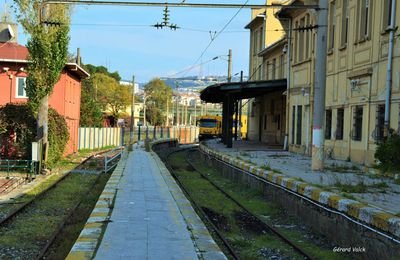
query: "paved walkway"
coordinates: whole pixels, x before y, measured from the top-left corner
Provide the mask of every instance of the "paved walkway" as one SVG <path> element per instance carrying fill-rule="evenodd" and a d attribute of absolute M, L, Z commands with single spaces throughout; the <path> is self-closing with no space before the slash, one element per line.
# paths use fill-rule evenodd
<path fill-rule="evenodd" d="M 205 242 L 210 249 L 209 253 L 217 258 L 225 258 L 198 217 L 194 212 L 189 203 L 171 177 L 161 165 L 157 158 L 153 158 L 152 154 L 144 151 L 137 147 L 134 151 L 129 154 L 128 162 L 120 182 L 114 207 L 111 217 L 102 241 L 96 255 L 95 259 L 198 259 L 200 254 L 204 257 L 204 248 L 199 249 L 198 241 Z M 187 224 L 189 215 L 191 225 Z M 187 230 L 189 225 L 191 231 Z"/>
<path fill-rule="evenodd" d="M 349 193 L 358 200 L 383 209 L 393 214 L 400 214 L 400 185 L 395 184 L 393 180 L 362 172 L 362 166 L 348 162 L 337 160 L 328 159 L 324 162 L 329 169 L 323 172 L 315 171 L 311 171 L 311 157 L 279 150 L 274 147 L 268 147 L 260 143 L 244 141 L 236 141 L 232 148 L 227 148 L 215 139 L 207 141 L 207 144 L 210 148 L 215 149 L 232 157 L 247 161 L 259 166 L 263 166 L 279 171 L 283 174 L 293 178 L 298 178 L 312 184 L 321 185 L 336 192 L 340 191 L 337 186 L 340 185 L 355 185 L 361 183 L 368 186 L 366 191 L 362 193 Z M 370 186 L 376 184 L 381 184 L 386 183 L 386 187 L 382 188 Z"/>

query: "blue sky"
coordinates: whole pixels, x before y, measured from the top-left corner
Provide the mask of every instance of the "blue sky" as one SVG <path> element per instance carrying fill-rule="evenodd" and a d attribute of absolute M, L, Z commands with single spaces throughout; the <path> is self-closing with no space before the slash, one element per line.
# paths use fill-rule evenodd
<path fill-rule="evenodd" d="M 239 9 L 205 9 L 183 8 L 170 8 L 170 22 L 178 25 L 184 29 L 173 31 L 169 29 L 158 30 L 148 26 L 162 21 L 163 7 L 134 7 L 100 6 L 74 6 L 71 24 L 71 31 L 70 52 L 76 53 L 76 48 L 80 46 L 83 62 L 108 67 L 110 71 L 118 71 L 123 79 L 131 79 L 134 73 L 138 82 L 146 82 L 154 77 L 170 76 L 193 65 L 210 41 L 210 35 L 208 31 L 219 31 L 232 17 Z M 241 11 L 221 35 L 211 45 L 203 57 L 203 62 L 211 59 L 216 56 L 228 54 L 228 48 L 233 50 L 233 74 L 243 70 L 246 76 L 248 72 L 249 54 L 249 33 L 244 27 L 250 20 L 250 9 L 242 9 Z M 189 71 L 175 76 L 208 75 L 226 75 L 227 67 L 227 62 L 223 57 Z M 196 2 L 217 3 L 244 3 L 245 0 L 197 0 Z M 20 31 L 20 43 L 25 45 L 27 37 Z M 248 4 L 261 4 L 266 1 L 258 0 L 250 0 Z M 204 32 L 193 31 L 190 29 L 197 29 L 204 30 Z M 193 0 L 185 1 L 195 3 Z M 104 24 L 109 26 L 100 26 Z"/>

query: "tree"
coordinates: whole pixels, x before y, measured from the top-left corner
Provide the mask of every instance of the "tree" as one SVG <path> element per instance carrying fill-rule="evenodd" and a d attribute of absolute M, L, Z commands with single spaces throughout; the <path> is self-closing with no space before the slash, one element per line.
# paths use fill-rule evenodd
<path fill-rule="evenodd" d="M 113 78 L 118 82 L 121 81 L 121 78 L 118 72 L 117 71 L 113 72 L 114 73 L 109 72 L 107 68 L 103 66 L 96 66 L 91 64 L 87 64 L 85 65 L 84 66 L 85 70 L 91 74 L 99 73 L 107 75 Z"/>
<path fill-rule="evenodd" d="M 94 87 L 92 83 L 92 78 L 83 80 L 82 85 L 81 93 L 80 120 L 80 125 L 88 127 L 101 127 L 103 124 L 103 118 L 102 107 L 100 103 L 96 100 Z"/>
<path fill-rule="evenodd" d="M 145 85 L 144 89 L 146 97 L 146 120 L 150 122 L 150 124 L 155 125 L 160 125 L 165 124 L 166 120 L 166 115 L 168 112 L 166 108 L 171 105 L 172 91 L 171 87 L 165 84 L 165 82 L 158 78 L 154 78 L 149 82 Z"/>
<path fill-rule="evenodd" d="M 44 152 L 44 161 L 47 162 L 48 144 L 48 97 L 53 90 L 54 86 L 58 81 L 67 60 L 68 54 L 70 14 L 70 9 L 67 5 L 59 4 L 46 5 L 42 10 L 44 0 L 14 0 L 15 4 L 18 9 L 17 17 L 24 29 L 30 36 L 27 43 L 29 54 L 28 58 L 29 62 L 27 68 L 28 76 L 26 82 L 26 91 L 29 98 L 29 104 L 37 120 L 38 125 L 37 136 L 38 138 L 42 137 Z M 51 26 L 45 26 L 41 21 L 49 21 L 59 23 L 59 25 Z"/>
<path fill-rule="evenodd" d="M 96 100 L 101 104 L 103 111 L 109 110 L 114 118 L 119 118 L 129 105 L 130 105 L 131 101 L 130 87 L 121 85 L 113 78 L 105 74 L 99 73 L 95 73 L 92 78 L 92 83 L 95 89 L 96 95 Z"/>

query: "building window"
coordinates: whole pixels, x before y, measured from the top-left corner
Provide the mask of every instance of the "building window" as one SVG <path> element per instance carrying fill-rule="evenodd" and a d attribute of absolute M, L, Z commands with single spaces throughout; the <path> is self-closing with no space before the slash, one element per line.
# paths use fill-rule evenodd
<path fill-rule="evenodd" d="M 335 35 L 336 17 L 336 8 L 335 1 L 332 1 L 329 6 L 329 39 L 328 50 L 332 50 L 334 47 Z"/>
<path fill-rule="evenodd" d="M 27 98 L 26 91 L 26 78 L 24 77 L 17 77 L 16 80 L 16 97 L 19 98 Z"/>
<path fill-rule="evenodd" d="M 299 61 L 303 61 L 304 59 L 304 48 L 305 50 L 304 44 L 304 40 L 305 32 L 303 31 L 299 33 L 299 40 L 298 55 L 298 59 Z M 305 27 L 305 17 L 300 20 L 300 27 L 303 28 Z"/>
<path fill-rule="evenodd" d="M 294 62 L 298 62 L 299 60 L 298 56 L 299 52 L 299 32 L 297 29 L 294 34 L 295 34 L 294 41 L 294 54 L 293 56 Z M 299 26 L 298 22 L 296 20 L 295 24 L 295 28 L 298 28 Z"/>
<path fill-rule="evenodd" d="M 337 108 L 337 114 L 336 131 L 336 140 L 343 140 L 344 124 L 344 110 L 343 108 L 339 108 L 338 110 Z"/>
<path fill-rule="evenodd" d="M 257 50 L 258 34 L 258 30 L 255 30 L 253 34 L 253 40 L 252 44 L 253 52 L 253 56 L 256 56 L 257 54 Z"/>
<path fill-rule="evenodd" d="M 295 118 L 296 112 L 295 114 L 296 106 L 293 106 L 292 109 L 292 127 L 291 131 L 292 139 L 292 144 L 295 144 Z"/>
<path fill-rule="evenodd" d="M 280 79 L 284 78 L 284 55 L 282 55 L 280 56 L 279 73 L 279 77 Z"/>
<path fill-rule="evenodd" d="M 391 11 L 392 1 L 394 0 L 384 0 L 383 20 L 383 30 L 385 30 L 391 26 Z"/>
<path fill-rule="evenodd" d="M 276 59 L 273 59 L 272 64 L 272 77 L 270 78 L 275 79 L 276 79 Z"/>
<path fill-rule="evenodd" d="M 259 30 L 259 37 L 258 41 L 259 40 L 258 44 L 259 44 L 258 52 L 257 53 L 261 52 L 262 51 L 264 47 L 263 40 L 263 28 L 262 26 Z"/>
<path fill-rule="evenodd" d="M 302 106 L 297 106 L 297 121 L 296 138 L 296 143 L 297 145 L 301 145 L 302 129 Z"/>
<path fill-rule="evenodd" d="M 263 129 L 266 130 L 267 126 L 267 116 L 265 113 L 264 118 L 264 123 L 263 121 L 264 125 L 263 123 Z"/>
<path fill-rule="evenodd" d="M 305 30 L 305 57 L 307 60 L 310 56 L 310 33 L 312 33 L 308 30 Z M 311 19 L 309 15 L 307 15 L 306 18 L 306 25 L 307 27 L 311 26 Z"/>
<path fill-rule="evenodd" d="M 384 133 L 385 115 L 385 105 L 379 105 L 377 106 L 376 117 L 376 123 L 374 136 L 376 141 L 382 141 L 384 138 Z"/>
<path fill-rule="evenodd" d="M 329 109 L 327 111 L 326 109 L 325 122 L 325 139 L 331 139 L 331 134 L 332 118 L 332 111 L 333 110 Z"/>
<path fill-rule="evenodd" d="M 342 19 L 341 42 L 341 47 L 344 47 L 346 44 L 347 46 L 348 39 L 348 35 L 349 19 L 348 0 L 343 0 L 342 7 Z"/>
<path fill-rule="evenodd" d="M 353 140 L 357 141 L 361 141 L 362 139 L 362 130 L 363 112 L 363 107 L 361 106 L 356 106 L 354 110 L 354 114 L 353 119 L 354 122 L 353 127 Z"/>
<path fill-rule="evenodd" d="M 359 0 L 359 40 L 365 40 L 369 39 L 370 24 L 371 12 L 371 0 Z"/>

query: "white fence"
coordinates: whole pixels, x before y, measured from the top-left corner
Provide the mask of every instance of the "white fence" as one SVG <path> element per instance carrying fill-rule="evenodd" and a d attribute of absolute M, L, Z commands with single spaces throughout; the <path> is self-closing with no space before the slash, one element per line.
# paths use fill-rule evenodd
<path fill-rule="evenodd" d="M 78 145 L 78 150 L 85 149 L 93 149 L 100 148 L 108 146 L 118 146 L 122 145 L 122 128 L 106 128 L 84 127 L 79 128 L 78 137 L 79 140 Z"/>

